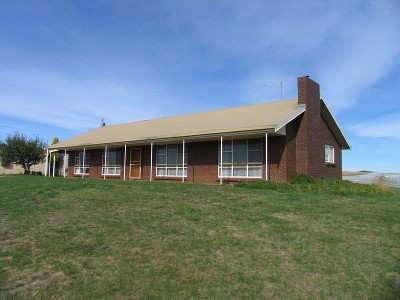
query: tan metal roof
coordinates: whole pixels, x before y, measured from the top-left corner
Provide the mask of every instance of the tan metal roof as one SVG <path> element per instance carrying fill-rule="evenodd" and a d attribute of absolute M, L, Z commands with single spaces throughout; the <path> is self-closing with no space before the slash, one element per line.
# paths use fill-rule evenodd
<path fill-rule="evenodd" d="M 175 116 L 122 124 L 101 127 L 51 146 L 48 149 L 62 149 L 70 147 L 79 147 L 110 144 L 151 141 L 155 141 L 165 139 L 197 137 L 217 134 L 222 134 L 237 132 L 243 132 L 261 130 L 274 130 L 281 127 L 303 112 L 305 108 L 298 105 L 297 99 L 283 101 L 264 103 L 232 108 Z"/>

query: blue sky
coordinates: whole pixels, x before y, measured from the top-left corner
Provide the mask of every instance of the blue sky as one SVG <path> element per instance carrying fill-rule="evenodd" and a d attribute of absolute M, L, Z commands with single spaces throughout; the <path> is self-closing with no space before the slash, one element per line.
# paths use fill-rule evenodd
<path fill-rule="evenodd" d="M 179 114 L 271 101 L 281 99 L 279 86 L 264 86 L 272 82 L 283 82 L 283 98 L 297 98 L 297 76 L 308 75 L 321 85 L 321 94 L 330 107 L 352 146 L 352 151 L 344 151 L 344 170 L 371 170 L 400 173 L 400 0 L 354 1 L 196 1 L 150 1 L 102 0 L 82 1 L 0 0 L 0 140 L 17 131 L 30 136 L 36 135 L 50 143 L 55 136 L 62 140 L 98 127 L 103 117 L 107 125 Z"/>

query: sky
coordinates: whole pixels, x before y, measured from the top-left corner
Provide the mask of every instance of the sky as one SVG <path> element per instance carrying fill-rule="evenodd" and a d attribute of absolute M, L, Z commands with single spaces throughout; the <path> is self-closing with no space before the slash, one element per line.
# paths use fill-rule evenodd
<path fill-rule="evenodd" d="M 4 140 L 8 134 L 19 132 L 31 137 L 36 136 L 50 144 L 54 137 L 64 140 L 100 126 L 103 118 L 107 125 L 181 114 L 280 100 L 281 96 L 280 81 L 283 99 L 297 98 L 297 77 L 307 75 L 320 84 L 322 96 L 327 103 L 353 149 L 343 152 L 343 170 L 369 170 L 387 172 L 400 172 L 400 0 L 274 1 L 261 1 L 183 0 L 177 1 L 79 0 L 12 0 L 0 0 L 0 140 Z"/>

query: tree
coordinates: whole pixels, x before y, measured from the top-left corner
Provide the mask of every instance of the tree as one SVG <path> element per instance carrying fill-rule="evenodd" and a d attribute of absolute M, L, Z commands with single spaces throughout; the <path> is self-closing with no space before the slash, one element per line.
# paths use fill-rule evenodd
<path fill-rule="evenodd" d="M 45 156 L 44 149 L 47 145 L 37 137 L 28 139 L 26 136 L 20 133 L 16 133 L 13 135 L 8 135 L 4 142 L 0 140 L 0 157 L 6 162 L 12 162 L 23 167 L 25 172 L 29 172 L 32 165 L 38 164 L 44 160 Z"/>
<path fill-rule="evenodd" d="M 51 156 L 53 160 L 55 157 L 56 162 L 58 163 L 60 159 L 60 153 L 52 153 Z M 51 145 L 53 145 L 59 143 L 59 139 L 56 137 L 55 137 L 52 142 Z"/>

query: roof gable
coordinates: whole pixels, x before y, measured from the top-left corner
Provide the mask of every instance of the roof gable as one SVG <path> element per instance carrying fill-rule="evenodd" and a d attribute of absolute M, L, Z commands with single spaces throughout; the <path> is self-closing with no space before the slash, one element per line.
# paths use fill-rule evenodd
<path fill-rule="evenodd" d="M 324 119 L 328 125 L 330 129 L 340 145 L 341 145 L 342 149 L 346 150 L 351 149 L 351 147 L 339 126 L 324 100 L 321 97 L 321 114 Z"/>

